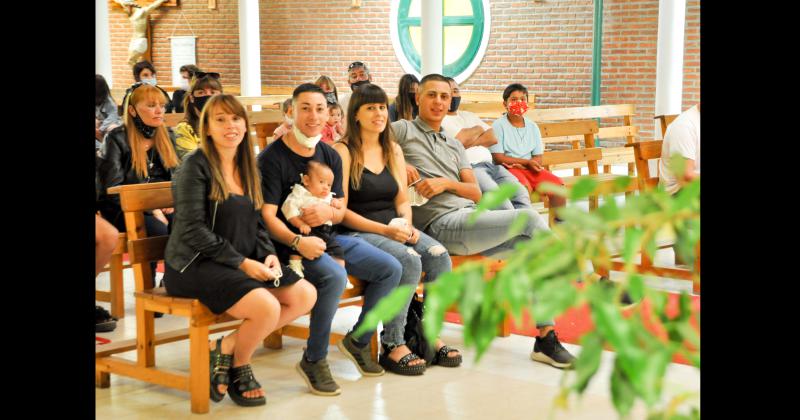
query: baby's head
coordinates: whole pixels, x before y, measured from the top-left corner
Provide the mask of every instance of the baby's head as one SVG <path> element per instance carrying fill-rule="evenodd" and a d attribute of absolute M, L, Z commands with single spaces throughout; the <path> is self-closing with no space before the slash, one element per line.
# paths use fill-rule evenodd
<path fill-rule="evenodd" d="M 337 124 L 335 123 L 341 122 L 342 118 L 342 107 L 337 103 L 328 103 L 329 118 L 327 122 L 328 126 L 333 126 Z"/>
<path fill-rule="evenodd" d="M 334 179 L 334 175 L 330 167 L 323 163 L 315 161 L 308 161 L 307 173 L 302 176 L 302 181 L 305 188 L 314 196 L 319 198 L 323 198 L 327 197 L 331 190 Z"/>

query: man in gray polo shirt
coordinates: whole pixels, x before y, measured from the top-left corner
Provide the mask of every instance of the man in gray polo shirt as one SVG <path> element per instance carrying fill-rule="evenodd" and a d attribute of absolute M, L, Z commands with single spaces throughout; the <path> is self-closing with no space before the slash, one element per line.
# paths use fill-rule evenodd
<path fill-rule="evenodd" d="M 446 135 L 440 124 L 449 110 L 451 99 L 451 87 L 446 78 L 438 74 L 428 74 L 421 80 L 416 98 L 419 108 L 419 116 L 412 121 L 398 120 L 391 125 L 398 143 L 402 148 L 407 163 L 415 167 L 421 180 L 415 186 L 418 193 L 428 199 L 426 203 L 413 209 L 412 214 L 414 225 L 442 243 L 452 255 L 467 255 L 478 254 L 500 258 L 512 251 L 516 243 L 531 239 L 536 231 L 549 229 L 544 219 L 534 209 L 490 210 L 480 215 L 474 224 L 467 226 L 468 217 L 477 209 L 476 203 L 481 199 L 481 192 L 463 146 L 458 140 Z M 560 368 L 570 367 L 574 358 L 559 342 L 554 330 L 554 321 L 537 322 L 540 335 L 536 338 L 531 358 Z M 521 212 L 527 213 L 527 224 L 520 234 L 509 235 L 508 228 Z M 415 182 L 416 174 L 408 182 Z"/>

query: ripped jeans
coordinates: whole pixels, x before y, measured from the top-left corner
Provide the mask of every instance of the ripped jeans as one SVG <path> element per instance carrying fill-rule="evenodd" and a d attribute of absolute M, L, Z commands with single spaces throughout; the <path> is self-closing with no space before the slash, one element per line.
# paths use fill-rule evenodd
<path fill-rule="evenodd" d="M 426 273 L 424 281 L 426 283 L 435 281 L 440 274 L 448 272 L 452 269 L 451 259 L 446 249 L 437 241 L 420 230 L 420 237 L 417 243 L 413 245 L 402 244 L 383 235 L 361 232 L 350 232 L 349 234 L 359 237 L 396 258 L 402 266 L 402 273 L 399 285 L 411 285 L 415 286 L 419 283 L 422 271 Z M 408 310 L 413 292 L 411 292 L 405 306 L 397 316 L 385 324 L 381 339 L 382 343 L 388 346 L 405 344 L 404 333 Z"/>

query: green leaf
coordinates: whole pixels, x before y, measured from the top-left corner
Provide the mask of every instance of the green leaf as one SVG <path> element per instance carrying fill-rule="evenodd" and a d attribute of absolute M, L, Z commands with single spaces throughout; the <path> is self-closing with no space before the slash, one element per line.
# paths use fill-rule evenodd
<path fill-rule="evenodd" d="M 585 335 L 581 339 L 581 351 L 574 363 L 574 367 L 577 375 L 576 381 L 573 387 L 580 395 L 584 392 L 589 382 L 598 370 L 601 360 L 603 345 L 603 338 L 596 332 L 592 332 Z"/>
<path fill-rule="evenodd" d="M 625 417 L 629 412 L 633 405 L 635 396 L 635 392 L 632 386 L 622 371 L 619 365 L 616 362 L 611 377 L 611 391 L 613 404 L 621 417 Z"/>
<path fill-rule="evenodd" d="M 636 390 L 637 389 L 647 405 L 652 406 L 659 401 L 661 395 L 663 379 L 668 365 L 671 359 L 671 355 L 669 351 L 665 350 L 659 351 L 651 351 L 642 367 L 638 372 L 638 378 L 632 378 L 631 382 Z"/>
<path fill-rule="evenodd" d="M 673 174 L 684 174 L 686 165 L 686 158 L 678 154 L 673 154 L 675 155 L 670 156 L 669 160 L 668 165 L 670 169 Z"/>
<path fill-rule="evenodd" d="M 567 224 L 574 225 L 586 231 L 602 231 L 606 230 L 606 226 L 601 217 L 596 212 L 588 213 L 576 207 L 564 207 L 559 210 L 559 217 L 564 220 Z"/>
<path fill-rule="evenodd" d="M 410 301 L 412 294 L 416 288 L 414 285 L 404 285 L 396 287 L 389 295 L 382 297 L 374 308 L 365 315 L 359 327 L 352 335 L 357 338 L 370 331 L 374 331 L 377 327 L 379 322 L 387 322 L 395 317 L 405 306 Z"/>
<path fill-rule="evenodd" d="M 603 220 L 607 222 L 617 220 L 620 218 L 620 211 L 616 201 L 612 196 L 610 199 L 604 201 L 603 205 L 599 206 L 595 213 L 601 216 Z"/>
<path fill-rule="evenodd" d="M 483 266 L 479 266 L 464 273 L 463 282 L 463 292 L 459 304 L 459 312 L 465 325 L 471 324 L 473 316 L 476 315 L 484 299 L 485 282 L 483 279 Z"/>
<path fill-rule="evenodd" d="M 686 209 L 699 210 L 700 198 L 700 183 L 699 178 L 694 180 L 690 183 L 682 187 L 675 196 L 671 207 L 672 211 L 676 211 Z"/>
<path fill-rule="evenodd" d="M 564 276 L 555 280 L 545 282 L 533 290 L 534 300 L 531 313 L 535 320 L 549 320 L 562 313 L 574 304 L 578 296 L 576 288 L 567 281 L 576 277 L 572 272 L 568 276 Z"/>
<path fill-rule="evenodd" d="M 627 189 L 630 184 L 633 180 L 633 178 L 628 176 L 620 176 L 614 179 L 614 186 L 616 191 L 621 191 Z"/>
<path fill-rule="evenodd" d="M 635 255 L 641 248 L 641 242 L 644 231 L 637 227 L 629 227 L 625 229 L 625 234 L 623 250 L 623 258 L 626 264 L 632 262 Z"/>
<path fill-rule="evenodd" d="M 463 288 L 463 280 L 464 275 L 462 272 L 465 267 L 469 268 L 467 264 L 453 271 L 440 275 L 435 282 L 426 285 L 425 302 L 425 314 L 423 318 L 423 329 L 429 341 L 434 342 L 441 330 L 444 320 L 444 315 L 447 309 L 457 300 L 461 293 Z"/>
<path fill-rule="evenodd" d="M 519 188 L 522 188 L 521 184 L 516 183 L 502 183 L 497 189 L 483 193 L 476 210 L 470 216 L 467 222 L 467 226 L 473 225 L 480 214 L 487 210 L 495 209 L 504 201 L 514 196 Z"/>
<path fill-rule="evenodd" d="M 644 293 L 645 287 L 644 280 L 642 275 L 637 273 L 629 274 L 628 281 L 628 291 L 629 295 L 633 301 L 640 301 L 644 297 Z"/>
<path fill-rule="evenodd" d="M 598 185 L 597 181 L 589 177 L 582 177 L 571 187 L 570 200 L 579 200 L 588 197 L 596 189 Z"/>

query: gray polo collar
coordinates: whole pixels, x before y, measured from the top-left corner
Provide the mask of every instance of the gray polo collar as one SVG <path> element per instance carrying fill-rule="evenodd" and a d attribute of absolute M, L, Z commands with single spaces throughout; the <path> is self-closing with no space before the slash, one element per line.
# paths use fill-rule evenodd
<path fill-rule="evenodd" d="M 421 131 L 427 134 L 432 133 L 440 136 L 443 140 L 447 140 L 445 139 L 443 126 L 442 128 L 441 125 L 438 132 L 432 128 L 423 120 L 418 116 L 412 121 Z"/>

